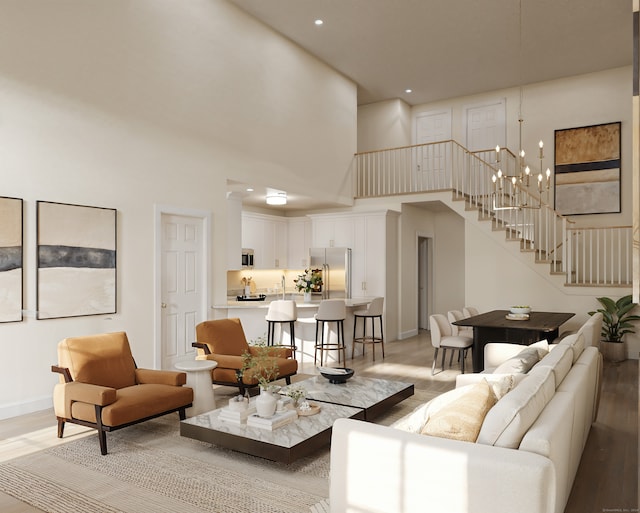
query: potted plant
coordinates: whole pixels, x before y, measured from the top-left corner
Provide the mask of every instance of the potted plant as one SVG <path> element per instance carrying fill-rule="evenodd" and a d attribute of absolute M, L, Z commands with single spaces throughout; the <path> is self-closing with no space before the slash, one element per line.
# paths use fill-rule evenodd
<path fill-rule="evenodd" d="M 640 320 L 640 316 L 631 314 L 631 312 L 638 304 L 633 303 L 631 294 L 620 298 L 616 301 L 607 297 L 601 297 L 597 298 L 598 302 L 604 307 L 587 313 L 592 315 L 599 311 L 603 316 L 603 324 L 601 334 L 602 339 L 600 343 L 600 349 L 605 359 L 611 362 L 620 362 L 627 359 L 627 350 L 623 338 L 626 333 L 635 333 L 633 326 L 633 322 Z"/>
<path fill-rule="evenodd" d="M 279 369 L 276 360 L 269 353 L 269 346 L 267 346 L 265 337 L 262 337 L 255 342 L 252 342 L 252 346 L 257 349 L 251 354 L 247 352 L 243 353 L 243 365 L 241 369 L 238 373 L 239 379 L 243 379 L 245 374 L 252 373 L 257 380 L 260 388 L 260 394 L 256 399 L 256 409 L 258 414 L 262 417 L 271 417 L 275 412 L 277 404 L 277 399 L 273 394 L 277 392 L 280 387 L 271 383 L 279 377 Z"/>

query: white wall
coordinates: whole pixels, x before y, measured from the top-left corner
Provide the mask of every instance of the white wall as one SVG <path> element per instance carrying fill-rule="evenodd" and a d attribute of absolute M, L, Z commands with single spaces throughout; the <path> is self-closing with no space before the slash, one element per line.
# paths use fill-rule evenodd
<path fill-rule="evenodd" d="M 426 237 L 431 239 L 433 249 L 432 302 L 429 309 L 431 313 L 445 313 L 452 309 L 460 309 L 464 306 L 465 276 L 465 226 L 464 219 L 452 211 L 434 211 L 404 203 L 401 207 L 400 232 L 400 308 L 400 323 L 399 332 L 401 337 L 413 334 L 417 331 L 418 321 L 418 308 L 417 304 L 418 292 L 418 250 L 417 243 L 418 237 Z"/>
<path fill-rule="evenodd" d="M 361 106 L 358 109 L 358 132 L 357 136 L 358 152 L 362 152 L 410 145 L 412 140 L 411 107 L 401 99 L 395 99 Z"/>
<path fill-rule="evenodd" d="M 319 195 L 339 201 L 350 200 L 347 173 L 356 145 L 356 85 L 222 0 L 191 0 L 187 3 L 164 0 L 111 0 L 107 2 L 25 0 L 20 2 L 3 1 L 0 19 L 0 195 L 25 199 L 25 306 L 29 314 L 22 323 L 0 324 L 0 350 L 4 361 L 0 390 L 0 419 L 49 406 L 55 377 L 49 367 L 56 362 L 56 343 L 64 337 L 118 330 L 127 331 L 139 366 L 154 365 L 154 206 L 159 204 L 208 211 L 213 213 L 211 277 L 212 302 L 226 297 L 226 179 L 258 178 L 277 188 L 302 191 L 312 181 Z M 37 199 L 118 209 L 118 313 L 114 315 L 36 321 L 35 212 Z"/>
<path fill-rule="evenodd" d="M 630 66 L 601 72 L 530 85 L 524 88 L 523 117 L 523 145 L 529 154 L 535 152 L 539 139 L 545 140 L 545 166 L 553 168 L 553 150 L 554 130 L 617 121 L 622 121 L 622 213 L 613 214 L 572 216 L 576 226 L 611 226 L 632 225 L 632 151 L 631 146 L 632 124 L 631 99 L 632 71 Z M 434 303 L 441 312 L 464 304 L 475 305 L 484 310 L 491 308 L 505 308 L 516 302 L 530 302 L 534 308 L 541 307 L 559 311 L 577 312 L 567 327 L 576 327 L 587 319 L 587 312 L 599 308 L 595 297 L 603 295 L 617 298 L 632 291 L 625 288 L 608 289 L 554 288 L 520 260 L 508 253 L 500 254 L 501 246 L 478 232 L 478 228 L 468 224 L 461 232 L 454 223 L 454 234 L 464 233 L 464 244 L 460 245 L 457 238 L 446 248 L 466 254 L 460 269 L 464 268 L 464 282 L 455 284 L 455 265 L 443 254 L 433 256 L 442 267 L 435 267 L 436 283 L 449 283 L 450 287 L 435 286 Z M 390 136 L 388 128 L 393 119 L 395 124 L 413 126 L 413 120 L 420 113 L 446 108 L 452 110 L 452 137 L 464 146 L 464 108 L 500 98 L 507 98 L 507 145 L 515 154 L 518 144 L 518 130 L 519 88 L 512 88 L 463 98 L 455 98 L 412 107 L 411 120 L 395 121 L 388 103 L 366 105 L 367 115 L 359 115 L 359 151 L 372 149 L 371 143 L 383 148 L 397 146 L 397 138 Z M 400 333 L 409 333 L 417 328 L 417 314 L 414 305 L 417 293 L 413 278 L 416 267 L 415 230 L 446 236 L 450 227 L 450 219 L 419 210 L 411 211 L 405 205 L 394 207 L 402 210 L 401 229 L 401 318 Z M 640 336 L 627 336 L 630 356 L 636 358 L 640 349 Z M 432 200 L 434 194 L 414 197 L 408 201 L 418 202 Z M 366 120 L 382 124 L 363 126 Z M 424 224 L 423 214 L 429 221 L 429 225 Z M 396 111 L 397 115 L 407 115 L 402 111 Z M 444 281 L 440 276 L 449 276 Z M 358 200 L 364 206 L 366 201 Z"/>

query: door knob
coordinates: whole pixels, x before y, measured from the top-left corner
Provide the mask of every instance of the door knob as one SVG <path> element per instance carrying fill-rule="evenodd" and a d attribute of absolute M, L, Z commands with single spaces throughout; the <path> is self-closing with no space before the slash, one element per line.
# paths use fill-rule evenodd
<path fill-rule="evenodd" d="M 162 304 L 161 302 L 161 308 L 163 308 L 163 309 L 167 308 L 167 304 L 163 302 Z"/>

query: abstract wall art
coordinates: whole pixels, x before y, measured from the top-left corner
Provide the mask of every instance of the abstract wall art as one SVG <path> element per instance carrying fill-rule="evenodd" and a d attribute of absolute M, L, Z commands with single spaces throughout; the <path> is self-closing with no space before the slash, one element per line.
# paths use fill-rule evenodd
<path fill-rule="evenodd" d="M 621 213 L 621 122 L 610 123 L 555 131 L 555 209 L 563 215 L 614 213 Z"/>
<path fill-rule="evenodd" d="M 116 245 L 117 213 L 115 209 L 37 201 L 37 319 L 46 319 L 116 313 Z"/>
<path fill-rule="evenodd" d="M 23 301 L 23 199 L 0 197 L 0 322 L 18 322 L 23 320 L 22 311 Z"/>

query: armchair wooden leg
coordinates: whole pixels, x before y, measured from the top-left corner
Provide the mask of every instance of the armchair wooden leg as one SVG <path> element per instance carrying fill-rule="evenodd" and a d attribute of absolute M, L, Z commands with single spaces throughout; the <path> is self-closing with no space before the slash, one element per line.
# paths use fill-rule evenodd
<path fill-rule="evenodd" d="M 289 376 L 288 375 L 285 379 L 287 385 L 290 385 L 291 383 L 291 377 Z"/>
<path fill-rule="evenodd" d="M 107 454 L 106 432 L 103 428 L 101 417 L 101 413 L 102 407 L 98 405 L 95 405 L 96 423 L 98 432 L 100 448 L 102 456 Z"/>
<path fill-rule="evenodd" d="M 59 438 L 63 438 L 64 428 L 65 424 L 65 420 L 59 417 L 57 419 L 57 437 Z"/>
<path fill-rule="evenodd" d="M 179 414 L 179 418 L 181 421 L 186 419 L 186 408 L 180 408 L 178 412 Z"/>

